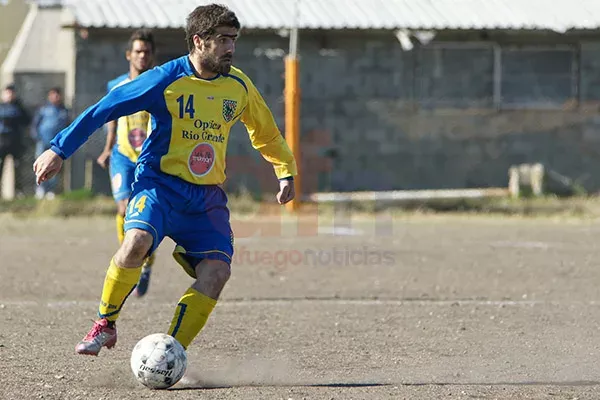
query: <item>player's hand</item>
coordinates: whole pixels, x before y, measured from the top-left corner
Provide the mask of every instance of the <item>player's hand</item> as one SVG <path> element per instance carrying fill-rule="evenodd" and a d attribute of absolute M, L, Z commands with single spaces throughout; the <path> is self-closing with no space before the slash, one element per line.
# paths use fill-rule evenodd
<path fill-rule="evenodd" d="M 277 200 L 279 204 L 285 204 L 294 199 L 295 195 L 294 182 L 290 180 L 280 180 L 280 190 L 277 196 Z"/>
<path fill-rule="evenodd" d="M 106 169 L 109 163 L 111 152 L 110 150 L 104 150 L 97 159 L 97 163 L 104 169 Z"/>
<path fill-rule="evenodd" d="M 57 154 L 51 150 L 47 150 L 39 156 L 36 160 L 33 165 L 33 170 L 36 175 L 36 182 L 38 185 L 43 182 L 48 180 L 55 176 L 59 172 L 61 168 L 63 163 L 63 159 Z"/>

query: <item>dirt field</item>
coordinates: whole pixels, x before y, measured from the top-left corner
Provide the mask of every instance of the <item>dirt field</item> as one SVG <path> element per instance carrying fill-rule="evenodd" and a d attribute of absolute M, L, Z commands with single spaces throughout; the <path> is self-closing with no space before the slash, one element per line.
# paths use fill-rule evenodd
<path fill-rule="evenodd" d="M 191 282 L 170 256 L 174 244 L 167 238 L 161 246 L 148 297 L 128 299 L 119 321 L 119 342 L 114 350 L 103 350 L 99 357 L 77 356 L 73 348 L 92 325 L 107 263 L 117 245 L 111 218 L 22 220 L 0 215 L 0 399 L 295 399 L 577 399 L 600 398 L 600 267 L 600 223 L 594 221 L 467 217 L 414 216 L 394 219 L 321 221 L 318 235 L 298 236 L 286 221 L 280 237 L 249 237 L 246 224 L 237 240 L 233 276 L 205 329 L 189 349 L 189 369 L 184 381 L 167 391 L 152 391 L 136 383 L 129 368 L 129 354 L 136 341 L 148 334 L 167 330 L 178 299 Z"/>

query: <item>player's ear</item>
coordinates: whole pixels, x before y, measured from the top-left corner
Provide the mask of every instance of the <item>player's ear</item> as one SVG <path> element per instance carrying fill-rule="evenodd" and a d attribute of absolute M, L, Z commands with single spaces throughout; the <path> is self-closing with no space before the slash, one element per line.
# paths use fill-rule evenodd
<path fill-rule="evenodd" d="M 131 50 L 126 50 L 125 57 L 126 55 L 126 60 L 129 61 L 130 61 L 131 57 Z"/>
<path fill-rule="evenodd" d="M 199 35 L 194 35 L 193 38 L 194 45 L 197 50 L 201 52 L 204 50 L 205 43 L 203 39 L 201 39 Z"/>

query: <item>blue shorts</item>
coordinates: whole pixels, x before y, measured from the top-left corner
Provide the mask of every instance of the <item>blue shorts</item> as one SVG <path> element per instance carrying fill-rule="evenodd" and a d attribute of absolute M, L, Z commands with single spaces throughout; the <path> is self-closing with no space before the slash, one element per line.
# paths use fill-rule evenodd
<path fill-rule="evenodd" d="M 176 177 L 152 171 L 141 165 L 136 169 L 136 177 L 125 218 L 125 231 L 135 228 L 150 232 L 154 239 L 149 255 L 155 251 L 165 236 L 171 237 L 176 244 L 173 256 L 191 277 L 196 278 L 195 266 L 204 259 L 216 259 L 230 264 L 233 257 L 233 233 L 229 222 L 230 215 L 227 206 L 227 196 L 221 187 L 214 185 L 193 185 Z"/>
<path fill-rule="evenodd" d="M 127 199 L 129 198 L 132 191 L 131 187 L 134 181 L 136 164 L 121 153 L 117 151 L 115 146 L 111 154 L 110 161 L 110 169 L 111 185 L 113 197 L 116 202 Z"/>

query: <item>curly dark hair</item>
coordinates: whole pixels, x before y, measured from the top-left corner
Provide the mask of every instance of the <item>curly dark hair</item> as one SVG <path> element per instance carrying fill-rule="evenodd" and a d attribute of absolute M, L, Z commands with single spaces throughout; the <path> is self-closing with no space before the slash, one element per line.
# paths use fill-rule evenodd
<path fill-rule="evenodd" d="M 151 47 L 153 53 L 155 50 L 155 43 L 154 36 L 152 31 L 148 29 L 139 29 L 132 33 L 129 39 L 128 46 L 128 50 L 132 51 L 134 42 L 139 40 L 148 43 Z"/>
<path fill-rule="evenodd" d="M 192 52 L 195 48 L 192 36 L 197 35 L 204 40 L 214 34 L 217 28 L 222 26 L 240 29 L 240 24 L 235 13 L 225 6 L 217 4 L 209 4 L 211 5 L 199 6 L 192 11 L 188 16 L 186 20 L 186 39 L 189 51 Z"/>

